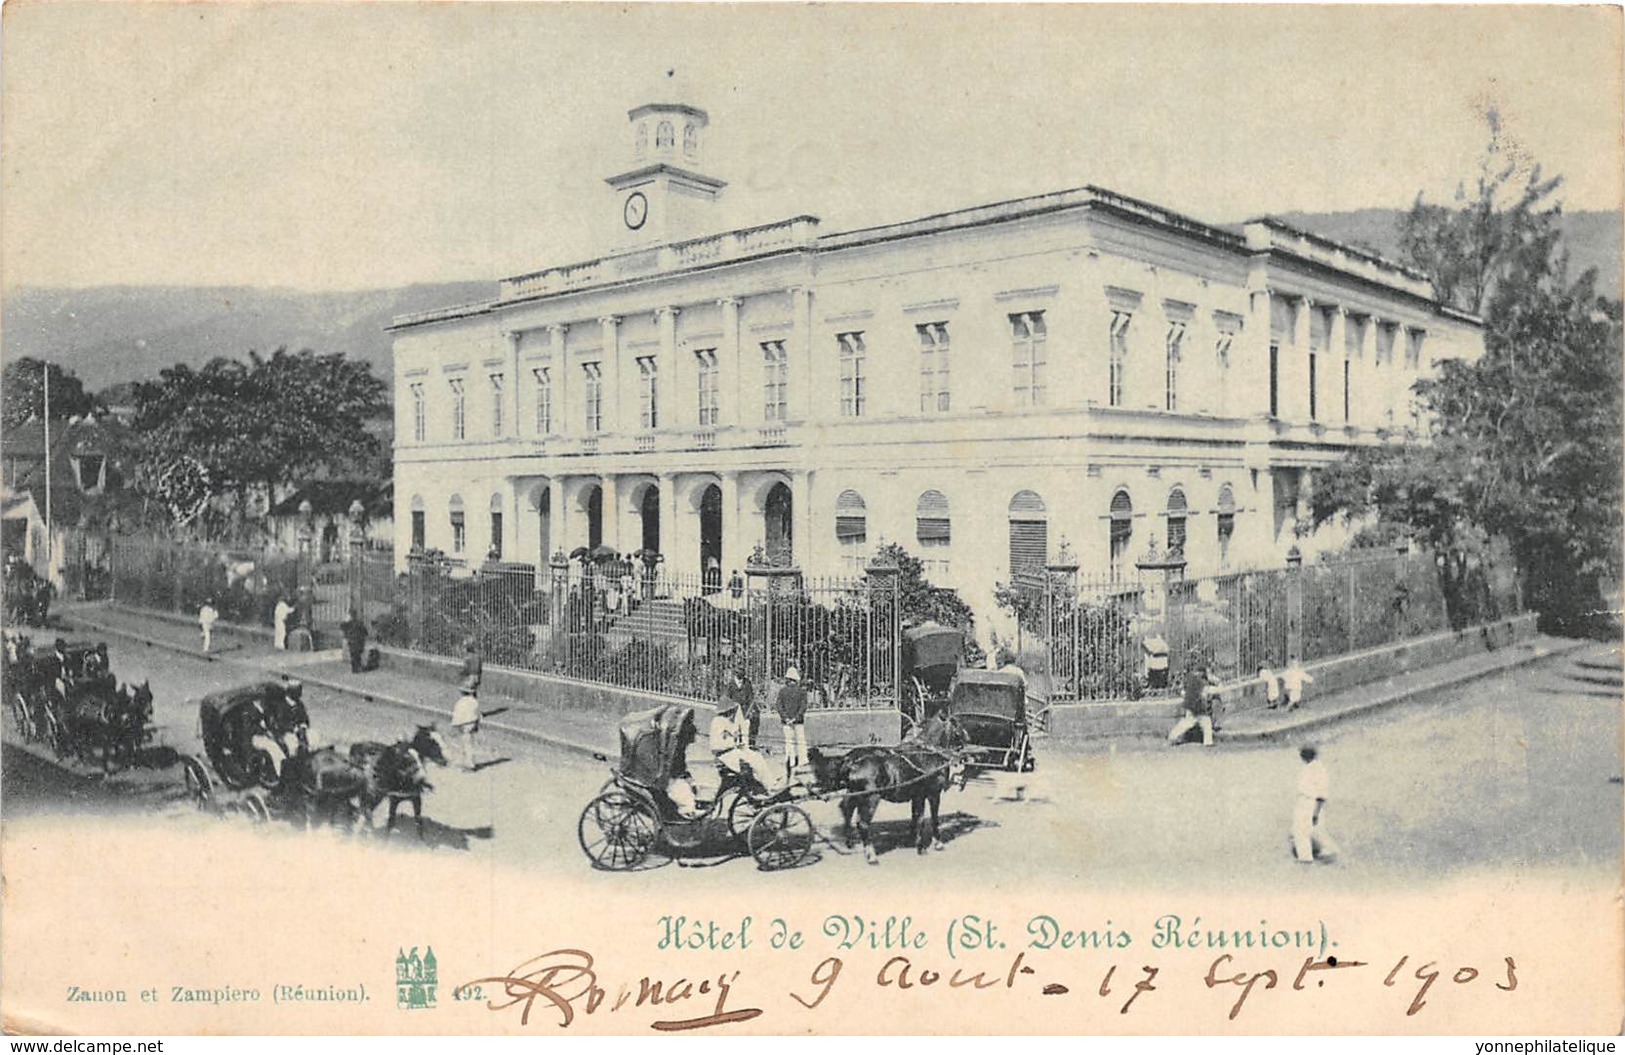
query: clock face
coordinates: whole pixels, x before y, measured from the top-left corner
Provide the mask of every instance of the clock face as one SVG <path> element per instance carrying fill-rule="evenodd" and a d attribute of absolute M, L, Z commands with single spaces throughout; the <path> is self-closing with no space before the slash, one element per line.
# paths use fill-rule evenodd
<path fill-rule="evenodd" d="M 643 192 L 635 192 L 628 196 L 625 202 L 623 212 L 623 218 L 627 227 L 632 230 L 638 230 L 643 226 L 647 218 L 648 210 L 648 202 Z"/>

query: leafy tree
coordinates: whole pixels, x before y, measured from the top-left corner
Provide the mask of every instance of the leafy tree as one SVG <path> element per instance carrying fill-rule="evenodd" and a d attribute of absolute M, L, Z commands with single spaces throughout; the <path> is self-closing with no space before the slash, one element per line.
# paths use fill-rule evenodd
<path fill-rule="evenodd" d="M 980 647 L 975 639 L 975 616 L 969 605 L 952 589 L 932 585 L 925 576 L 923 561 L 913 556 L 899 543 L 887 543 L 879 547 L 875 559 L 876 563 L 895 565 L 899 570 L 898 589 L 903 625 L 909 626 L 932 622 L 964 631 L 967 660 L 975 664 L 983 658 Z"/>
<path fill-rule="evenodd" d="M 184 523 L 183 511 L 196 508 L 199 494 L 211 500 L 230 496 L 238 518 L 246 514 L 256 493 L 274 495 L 280 488 L 315 477 L 343 472 L 356 464 L 376 463 L 382 455 L 378 433 L 368 427 L 389 413 L 385 382 L 372 373 L 370 364 L 335 353 L 320 356 L 308 350 L 292 354 L 281 348 L 267 358 L 251 352 L 247 362 L 216 358 L 197 371 L 183 364 L 162 371 L 159 380 L 137 384 L 135 429 L 141 440 L 136 485 L 174 511 L 177 524 Z"/>
<path fill-rule="evenodd" d="M 1557 207 L 1540 208 L 1559 183 L 1532 171 L 1521 193 L 1504 209 L 1497 202 L 1515 172 L 1492 114 L 1491 139 L 1475 198 L 1452 210 L 1419 202 L 1403 226 L 1413 262 L 1435 269 L 1439 295 L 1485 315 L 1485 354 L 1475 362 L 1448 361 L 1416 390 L 1434 420 L 1432 443 L 1420 446 L 1359 451 L 1317 478 L 1311 509 L 1317 523 L 1341 516 L 1375 518 L 1375 531 L 1402 525 L 1444 557 L 1446 596 L 1452 600 L 1493 537 L 1505 538 L 1517 560 L 1528 600 L 1554 629 L 1582 629 L 1601 608 L 1597 577 L 1620 574 L 1622 479 L 1622 336 L 1620 303 L 1596 295 L 1593 272 L 1570 285 L 1555 223 Z"/>
<path fill-rule="evenodd" d="M 84 388 L 79 378 L 59 365 L 30 357 L 22 357 L 6 363 L 0 383 L 0 425 L 9 429 L 33 419 L 44 419 L 44 380 L 49 370 L 51 417 L 55 420 L 87 415 L 96 408 L 96 401 Z"/>

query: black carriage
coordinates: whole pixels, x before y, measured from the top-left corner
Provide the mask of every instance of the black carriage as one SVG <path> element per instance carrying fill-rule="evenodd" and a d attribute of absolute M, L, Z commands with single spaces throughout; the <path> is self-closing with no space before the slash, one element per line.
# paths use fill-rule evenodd
<path fill-rule="evenodd" d="M 902 657 L 905 691 L 903 705 L 904 715 L 911 724 L 919 724 L 931 717 L 945 712 L 954 679 L 963 661 L 964 635 L 963 631 L 933 623 L 926 623 L 903 631 Z"/>
<path fill-rule="evenodd" d="M 75 745 L 68 717 L 72 704 L 93 693 L 111 693 L 115 686 L 106 662 L 106 646 L 81 641 L 62 644 L 47 651 L 35 651 L 26 637 L 14 637 L 7 643 L 5 677 L 8 705 L 21 735 L 28 741 L 42 743 L 59 759 L 74 753 Z"/>
<path fill-rule="evenodd" d="M 1026 683 L 1023 675 L 1012 671 L 992 671 L 968 669 L 958 672 L 950 692 L 947 710 L 951 723 L 963 733 L 966 742 L 967 764 L 974 767 L 994 768 L 1015 772 L 1029 772 L 1035 768 L 1026 705 Z"/>
<path fill-rule="evenodd" d="M 668 793 L 674 781 L 689 780 L 687 754 L 697 735 L 694 708 L 669 704 L 658 709 L 628 715 L 620 724 L 620 759 L 609 780 L 582 812 L 578 825 L 579 844 L 596 869 L 629 870 L 645 863 L 660 845 L 677 852 L 698 849 L 721 828 L 736 845 L 742 845 L 763 869 L 788 868 L 801 863 L 811 851 L 814 839 L 813 822 L 786 790 L 770 796 L 720 766 L 721 782 L 713 799 L 696 799 L 697 816 L 685 816 Z"/>
<path fill-rule="evenodd" d="M 232 688 L 203 697 L 199 707 L 200 731 L 206 755 L 215 773 L 227 787 L 240 790 L 256 786 L 271 789 L 279 786 L 281 763 L 288 757 L 290 736 L 304 740 L 308 719 L 302 703 L 289 699 L 285 686 L 272 680 Z"/>

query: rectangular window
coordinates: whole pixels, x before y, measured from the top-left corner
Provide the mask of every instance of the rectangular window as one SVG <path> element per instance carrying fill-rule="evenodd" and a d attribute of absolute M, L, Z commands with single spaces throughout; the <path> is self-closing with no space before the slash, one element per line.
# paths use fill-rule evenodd
<path fill-rule="evenodd" d="M 585 426 L 588 433 L 598 433 L 602 426 L 602 407 L 603 399 L 601 363 L 597 362 L 583 363 L 584 381 Z"/>
<path fill-rule="evenodd" d="M 1342 391 L 1343 395 L 1342 404 L 1343 419 L 1346 425 L 1351 419 L 1351 364 L 1349 359 L 1345 358 L 1342 363 Z"/>
<path fill-rule="evenodd" d="M 490 536 L 489 559 L 501 561 L 503 552 L 503 516 L 502 512 L 494 510 L 490 512 Z"/>
<path fill-rule="evenodd" d="M 1376 344 L 1375 357 L 1376 365 L 1380 366 L 1390 363 L 1393 357 L 1393 348 L 1395 340 L 1395 327 L 1391 324 L 1379 324 L 1376 333 Z"/>
<path fill-rule="evenodd" d="M 698 424 L 703 427 L 714 427 L 719 424 L 719 369 L 715 349 L 702 349 L 695 352 L 697 367 Z"/>
<path fill-rule="evenodd" d="M 864 373 L 866 347 L 862 331 L 837 334 L 840 352 L 841 412 L 844 417 L 864 417 L 866 399 Z"/>
<path fill-rule="evenodd" d="M 1178 374 L 1183 342 L 1186 330 L 1186 324 L 1182 322 L 1172 322 L 1169 326 L 1165 343 L 1165 409 L 1169 411 L 1178 411 Z"/>
<path fill-rule="evenodd" d="M 454 553 L 464 553 L 466 542 L 466 534 L 465 513 L 461 510 L 453 510 L 450 515 L 452 534 L 452 549 Z"/>
<path fill-rule="evenodd" d="M 1046 352 L 1045 342 L 1047 334 L 1044 311 L 1010 314 L 1015 401 L 1017 406 L 1043 406 L 1047 400 L 1045 374 Z"/>
<path fill-rule="evenodd" d="M 658 427 L 658 371 L 656 359 L 651 357 L 638 357 L 636 361 L 639 371 L 640 426 L 646 430 Z"/>
<path fill-rule="evenodd" d="M 453 394 L 453 439 L 462 440 L 466 438 L 466 403 L 463 379 L 450 379 L 449 385 Z"/>
<path fill-rule="evenodd" d="M 1127 561 L 1132 537 L 1132 520 L 1127 517 L 1114 517 L 1109 521 L 1109 568 L 1111 582 L 1120 581 Z"/>
<path fill-rule="evenodd" d="M 412 510 L 411 515 L 411 548 L 420 551 L 426 548 L 426 514 L 424 510 Z"/>
<path fill-rule="evenodd" d="M 533 373 L 536 385 L 535 419 L 537 436 L 546 436 L 552 433 L 552 390 L 550 370 L 544 367 L 535 369 Z"/>
<path fill-rule="evenodd" d="M 764 384 L 764 408 L 763 421 L 768 422 L 784 422 L 787 418 L 787 385 L 788 371 L 787 354 L 782 340 L 763 341 L 760 346 L 763 354 Z"/>
<path fill-rule="evenodd" d="M 413 402 L 413 437 L 416 442 L 424 442 L 426 438 L 426 401 L 424 385 L 420 383 L 415 383 L 410 385 Z"/>
<path fill-rule="evenodd" d="M 1228 566 L 1230 545 L 1234 530 L 1235 513 L 1222 511 L 1217 514 L 1217 534 L 1219 553 L 1219 562 L 1221 567 Z"/>
<path fill-rule="evenodd" d="M 1272 342 L 1269 351 L 1269 374 L 1268 378 L 1269 396 L 1269 411 L 1271 417 L 1279 417 L 1279 366 L 1280 348 L 1277 343 Z"/>
<path fill-rule="evenodd" d="M 1416 329 L 1406 329 L 1405 365 L 1407 369 L 1416 370 L 1420 368 L 1424 331 Z"/>
<path fill-rule="evenodd" d="M 836 518 L 836 536 L 839 542 L 845 545 L 857 545 L 866 542 L 866 516 L 862 514 L 852 515 L 842 515 L 838 514 Z"/>
<path fill-rule="evenodd" d="M 1114 407 L 1122 406 L 1124 397 L 1124 378 L 1128 348 L 1128 332 L 1133 317 L 1130 311 L 1114 310 L 1111 317 L 1110 332 L 1108 393 L 1108 405 Z"/>
<path fill-rule="evenodd" d="M 1318 355 L 1312 348 L 1307 355 L 1308 391 L 1308 411 L 1309 421 L 1318 421 L 1317 380 Z"/>
<path fill-rule="evenodd" d="M 915 325 L 920 344 L 920 409 L 922 413 L 943 412 L 950 410 L 950 368 L 949 359 L 950 345 L 946 321 Z"/>
<path fill-rule="evenodd" d="M 492 402 L 491 407 L 492 435 L 496 437 L 502 437 L 504 428 L 504 402 L 503 398 L 504 388 L 504 374 L 491 374 L 489 378 Z"/>
<path fill-rule="evenodd" d="M 1213 405 L 1219 414 L 1226 416 L 1229 412 L 1229 398 L 1231 355 L 1237 330 L 1227 327 L 1235 325 L 1222 323 L 1216 339 L 1214 351 L 1218 373 Z"/>

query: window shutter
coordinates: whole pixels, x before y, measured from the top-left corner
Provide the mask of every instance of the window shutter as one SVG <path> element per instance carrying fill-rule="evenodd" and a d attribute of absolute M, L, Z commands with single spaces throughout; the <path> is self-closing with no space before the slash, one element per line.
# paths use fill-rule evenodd
<path fill-rule="evenodd" d="M 1009 544 L 1010 566 L 1012 571 L 1026 567 L 1041 567 L 1046 564 L 1048 551 L 1047 536 L 1047 522 L 1039 520 L 1011 520 L 1009 527 Z"/>

